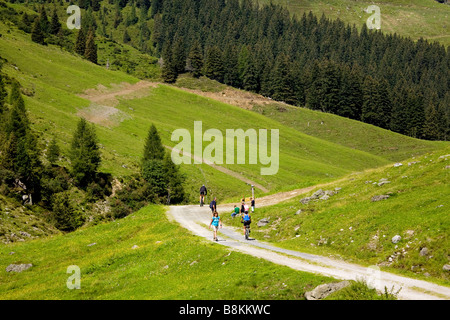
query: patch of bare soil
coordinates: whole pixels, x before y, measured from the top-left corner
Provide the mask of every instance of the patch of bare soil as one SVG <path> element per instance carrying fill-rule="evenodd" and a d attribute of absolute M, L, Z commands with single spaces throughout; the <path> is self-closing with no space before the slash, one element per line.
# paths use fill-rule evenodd
<path fill-rule="evenodd" d="M 122 97 L 128 99 L 134 99 L 148 95 L 148 88 L 153 87 L 157 87 L 158 83 L 146 81 L 142 80 L 134 84 L 125 83 L 125 82 L 117 85 L 113 85 L 113 89 L 109 89 L 104 86 L 100 84 L 94 89 L 89 89 L 79 96 L 98 104 L 114 107 L 119 104 L 117 97 Z"/>
<path fill-rule="evenodd" d="M 227 88 L 218 92 L 205 92 L 201 90 L 197 90 L 184 88 L 180 88 L 180 89 L 202 96 L 214 99 L 224 103 L 230 104 L 244 109 L 251 110 L 255 104 L 258 105 L 263 105 L 275 103 L 280 103 L 274 101 L 270 98 L 268 98 L 258 94 L 240 90 L 232 88 Z"/>
<path fill-rule="evenodd" d="M 114 85 L 113 84 L 111 90 L 100 84 L 95 88 L 87 90 L 79 96 L 92 102 L 90 106 L 78 111 L 77 115 L 84 118 L 88 121 L 104 126 L 109 127 L 115 126 L 126 119 L 130 119 L 132 117 L 126 113 L 115 108 L 119 103 L 118 97 L 122 97 L 128 99 L 134 99 L 146 96 L 149 93 L 148 88 L 157 86 L 157 83 L 145 81 L 140 81 L 134 84 L 124 83 Z"/>

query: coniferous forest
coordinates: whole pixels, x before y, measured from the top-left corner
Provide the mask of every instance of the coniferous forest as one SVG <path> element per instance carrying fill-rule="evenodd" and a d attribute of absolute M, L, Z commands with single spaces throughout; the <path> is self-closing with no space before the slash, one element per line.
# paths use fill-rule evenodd
<path fill-rule="evenodd" d="M 260 6 L 249 0 L 165 0 L 152 2 L 150 9 L 155 22 L 152 38 L 157 52 L 164 59 L 163 76 L 166 82 L 174 82 L 179 73 L 190 71 L 198 76 L 202 74 L 225 84 L 258 93 L 276 100 L 358 120 L 413 137 L 434 140 L 449 140 L 450 101 L 450 54 L 444 46 L 421 39 L 415 42 L 410 39 L 369 29 L 364 24 L 361 31 L 338 20 L 332 20 L 309 13 L 299 17 L 292 17 L 286 9 L 277 5 Z M 204 64 L 200 72 L 193 66 L 199 64 L 198 59 Z"/>
<path fill-rule="evenodd" d="M 394 34 L 385 34 L 379 30 L 369 30 L 365 24 L 361 27 L 305 12 L 301 17 L 293 16 L 281 5 L 260 5 L 254 0 L 79 0 L 78 4 L 83 11 L 82 27 L 74 44 L 66 40 L 69 31 L 62 27 L 55 10 L 46 4 L 33 3 L 38 16 L 30 17 L 24 12 L 17 23 L 21 29 L 31 33 L 33 41 L 46 45 L 46 40 L 79 54 L 97 64 L 96 39 L 103 37 L 113 42 L 111 30 L 125 29 L 120 42 L 130 44 L 142 52 L 162 59 L 161 77 L 165 82 L 174 83 L 180 73 L 190 72 L 194 77 L 205 76 L 231 86 L 261 94 L 272 99 L 361 121 L 412 137 L 430 140 L 448 140 L 450 136 L 450 50 L 437 42 L 430 42 L 421 38 L 417 41 Z M 113 17 L 113 24 L 107 22 L 107 16 Z M 132 32 L 128 30 L 133 26 L 138 29 Z"/>

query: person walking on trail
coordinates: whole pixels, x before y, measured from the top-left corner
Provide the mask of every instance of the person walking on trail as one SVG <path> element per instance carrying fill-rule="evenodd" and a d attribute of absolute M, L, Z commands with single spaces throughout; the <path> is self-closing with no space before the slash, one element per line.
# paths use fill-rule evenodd
<path fill-rule="evenodd" d="M 213 197 L 215 198 L 211 201 L 210 206 L 210 208 L 212 212 L 213 216 L 215 211 L 216 213 L 216 197 Z"/>
<path fill-rule="evenodd" d="M 251 202 L 251 212 L 254 213 L 255 207 L 255 199 L 254 198 L 250 198 Z"/>
<path fill-rule="evenodd" d="M 204 184 L 203 184 L 201 188 L 200 189 L 200 206 L 203 206 L 204 203 L 206 198 L 207 192 L 207 190 Z"/>
<path fill-rule="evenodd" d="M 251 217 L 247 210 L 241 217 L 241 223 L 243 223 L 244 227 L 243 232 L 244 230 L 244 235 L 245 237 L 245 232 L 248 225 L 248 228 L 250 228 L 251 221 Z"/>
<path fill-rule="evenodd" d="M 247 212 L 248 214 L 249 208 L 248 204 L 245 204 L 244 202 L 244 212 L 245 214 Z"/>
<path fill-rule="evenodd" d="M 213 229 L 213 239 L 214 241 L 218 241 L 217 234 L 219 227 L 222 228 L 222 222 L 219 215 L 217 211 L 215 211 L 211 220 L 209 227 L 210 230 L 212 225 Z"/>

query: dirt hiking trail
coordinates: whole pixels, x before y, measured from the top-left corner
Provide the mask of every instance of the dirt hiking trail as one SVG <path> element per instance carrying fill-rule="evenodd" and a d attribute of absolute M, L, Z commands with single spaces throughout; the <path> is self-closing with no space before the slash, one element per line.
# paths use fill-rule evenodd
<path fill-rule="evenodd" d="M 398 299 L 404 299 L 423 300 L 450 299 L 450 288 L 424 281 L 405 277 L 381 271 L 374 276 L 373 269 L 339 260 L 292 250 L 283 249 L 271 244 L 253 239 L 245 241 L 242 231 L 225 225 L 220 229 L 218 245 L 223 245 L 241 252 L 301 271 L 324 275 L 344 280 L 365 280 L 383 293 L 385 288 L 394 292 L 399 290 Z M 118 97 L 124 97 L 130 99 L 138 98 L 149 94 L 149 88 L 157 87 L 159 83 L 144 81 L 140 81 L 134 84 L 123 83 L 110 89 L 100 85 L 94 89 L 87 90 L 80 96 L 91 101 L 90 109 L 84 110 L 87 120 L 101 124 L 110 123 L 112 116 L 116 116 L 120 111 L 115 108 L 119 103 Z M 200 207 L 196 205 L 170 206 L 167 212 L 169 219 L 176 222 L 196 235 L 211 240 L 212 232 L 207 227 L 211 219 L 211 212 L 208 206 Z M 178 88 L 244 108 L 249 109 L 255 104 L 262 104 L 272 102 L 265 98 L 251 94 L 231 97 L 233 92 L 207 93 L 182 88 Z M 266 196 L 257 199 L 257 207 L 270 206 L 328 184 L 323 184 Z M 266 188 L 228 169 L 218 166 L 203 158 L 204 163 L 245 182 L 252 184 L 263 192 L 269 192 Z M 218 205 L 218 211 L 224 214 L 229 214 L 233 208 L 233 204 Z"/>
<path fill-rule="evenodd" d="M 223 224 L 223 228 L 219 229 L 217 244 L 226 246 L 231 249 L 298 270 L 331 277 L 342 280 L 363 280 L 371 284 L 380 292 L 384 292 L 385 288 L 389 291 L 399 292 L 397 298 L 403 300 L 450 300 L 450 288 L 423 281 L 405 277 L 386 272 L 377 271 L 374 275 L 374 269 L 339 260 L 332 259 L 327 257 L 280 248 L 274 245 L 256 239 L 245 240 L 241 228 L 237 229 Z M 200 207 L 196 205 L 188 205 L 186 206 L 170 206 L 167 212 L 169 219 L 176 222 L 196 235 L 212 241 L 212 231 L 207 228 L 211 220 L 211 211 L 208 206 Z M 257 200 L 258 207 L 273 204 L 311 190 L 317 186 L 283 193 L 279 195 L 272 195 Z M 217 211 L 225 215 L 230 213 L 233 206 L 230 204 L 218 205 Z"/>

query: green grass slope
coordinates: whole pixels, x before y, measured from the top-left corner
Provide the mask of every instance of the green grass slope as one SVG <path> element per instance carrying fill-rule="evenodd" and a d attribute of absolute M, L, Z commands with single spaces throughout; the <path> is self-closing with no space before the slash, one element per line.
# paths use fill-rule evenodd
<path fill-rule="evenodd" d="M 121 220 L 79 230 L 67 235 L 50 237 L 46 239 L 14 244 L 0 247 L 0 299 L 60 299 L 64 300 L 111 299 L 138 300 L 143 299 L 208 299 L 240 299 L 244 300 L 265 299 L 302 299 L 305 292 L 318 285 L 333 280 L 329 278 L 296 271 L 236 252 L 194 236 L 181 227 L 167 220 L 164 208 L 159 206 L 149 206 Z M 67 273 L 67 268 L 73 265 L 80 267 L 80 289 L 68 289 L 67 282 L 73 273 Z M 32 263 L 32 268 L 19 273 L 5 271 L 8 264 Z"/>
<path fill-rule="evenodd" d="M 150 88 L 144 96 L 131 99 L 119 98 L 119 104 L 116 108 L 121 118 L 111 126 L 96 126 L 102 149 L 103 160 L 101 170 L 111 173 L 116 176 L 123 176 L 136 172 L 139 168 L 139 164 L 145 138 L 151 123 L 155 123 L 165 144 L 172 146 L 176 144 L 169 139 L 174 129 L 185 128 L 193 133 L 194 121 L 203 121 L 203 131 L 212 128 L 219 128 L 225 137 L 225 129 L 280 129 L 280 165 L 278 174 L 270 176 L 260 176 L 261 165 L 223 165 L 230 169 L 265 186 L 272 192 L 331 180 L 357 170 L 361 170 L 386 164 L 388 160 L 366 152 L 353 149 L 304 134 L 265 116 L 192 94 L 170 86 L 161 85 L 156 88 Z M 89 107 L 91 102 L 78 96 L 85 91 L 103 85 L 107 90 L 123 82 L 136 83 L 138 79 L 118 71 L 110 71 L 52 46 L 41 46 L 31 42 L 28 35 L 1 24 L 0 31 L 3 35 L 0 47 L 0 55 L 7 60 L 3 69 L 9 76 L 18 79 L 28 95 L 25 100 L 34 128 L 42 139 L 48 141 L 55 136 L 62 148 L 64 154 L 67 154 L 68 146 L 78 118 L 77 113 Z M 239 196 L 249 188 L 245 183 L 217 172 L 211 175 L 214 170 L 206 166 L 183 165 L 182 169 L 192 184 L 191 199 L 196 200 L 198 186 L 207 181 L 214 181 L 210 184 L 222 199 L 232 196 Z M 62 159 L 62 165 L 68 165 L 67 159 Z"/>
<path fill-rule="evenodd" d="M 45 216 L 45 213 L 37 207 L 30 207 L 21 205 L 19 202 L 13 199 L 0 195 L 0 243 L 7 243 L 17 241 L 25 241 L 31 239 L 44 238 L 51 235 L 62 234 L 52 224 L 48 222 Z"/>
<path fill-rule="evenodd" d="M 373 13 L 368 13 L 364 10 L 370 5 L 376 5 L 380 7 L 381 19 L 381 30 L 385 33 L 396 33 L 401 36 L 410 37 L 415 41 L 421 37 L 430 41 L 438 41 L 446 47 L 450 45 L 450 25 L 447 23 L 450 16 L 450 6 L 439 3 L 433 0 L 379 0 L 375 1 L 349 0 L 328 0 L 324 1 L 306 0 L 260 0 L 259 3 L 264 4 L 273 3 L 285 6 L 294 14 L 300 17 L 305 13 L 311 11 L 320 17 L 323 13 L 329 18 L 334 19 L 338 18 L 346 23 L 355 24 L 359 29 Z"/>
<path fill-rule="evenodd" d="M 448 186 L 450 175 L 450 147 L 403 161 L 401 166 L 390 165 L 380 168 L 352 174 L 345 178 L 323 187 L 323 191 L 342 188 L 327 200 L 313 200 L 305 205 L 299 201 L 319 190 L 317 190 L 271 207 L 259 208 L 253 216 L 253 229 L 252 236 L 273 242 L 280 246 L 293 249 L 342 257 L 345 259 L 369 265 L 376 265 L 426 279 L 439 279 L 449 286 L 449 273 L 442 268 L 449 264 L 450 232 L 449 206 L 450 200 L 450 190 Z M 259 228 L 255 223 L 262 218 L 269 218 L 270 222 L 267 226 Z M 372 197 L 386 194 L 389 198 L 379 201 L 372 201 Z M 399 243 L 393 243 L 391 239 L 398 234 L 402 237 Z M 241 225 L 235 220 L 232 224 Z"/>
<path fill-rule="evenodd" d="M 237 105 L 263 115 L 277 121 L 286 126 L 311 136 L 375 155 L 391 161 L 398 161 L 448 146 L 449 142 L 419 140 L 355 120 L 345 118 L 332 114 L 304 108 L 291 106 L 287 104 L 270 100 L 261 96 L 231 87 L 205 77 L 196 79 L 188 75 L 181 75 L 176 82 L 175 86 L 199 92 L 218 95 L 223 94 Z"/>
<path fill-rule="evenodd" d="M 269 105 L 259 106 L 255 106 L 253 110 L 301 132 L 324 140 L 333 142 L 354 149 L 363 151 L 386 159 L 392 161 L 399 161 L 434 150 L 442 148 L 449 145 L 449 142 L 419 140 L 355 120 L 347 119 L 329 113 L 325 113 L 305 108 L 294 107 L 284 104 L 274 103 Z"/>

